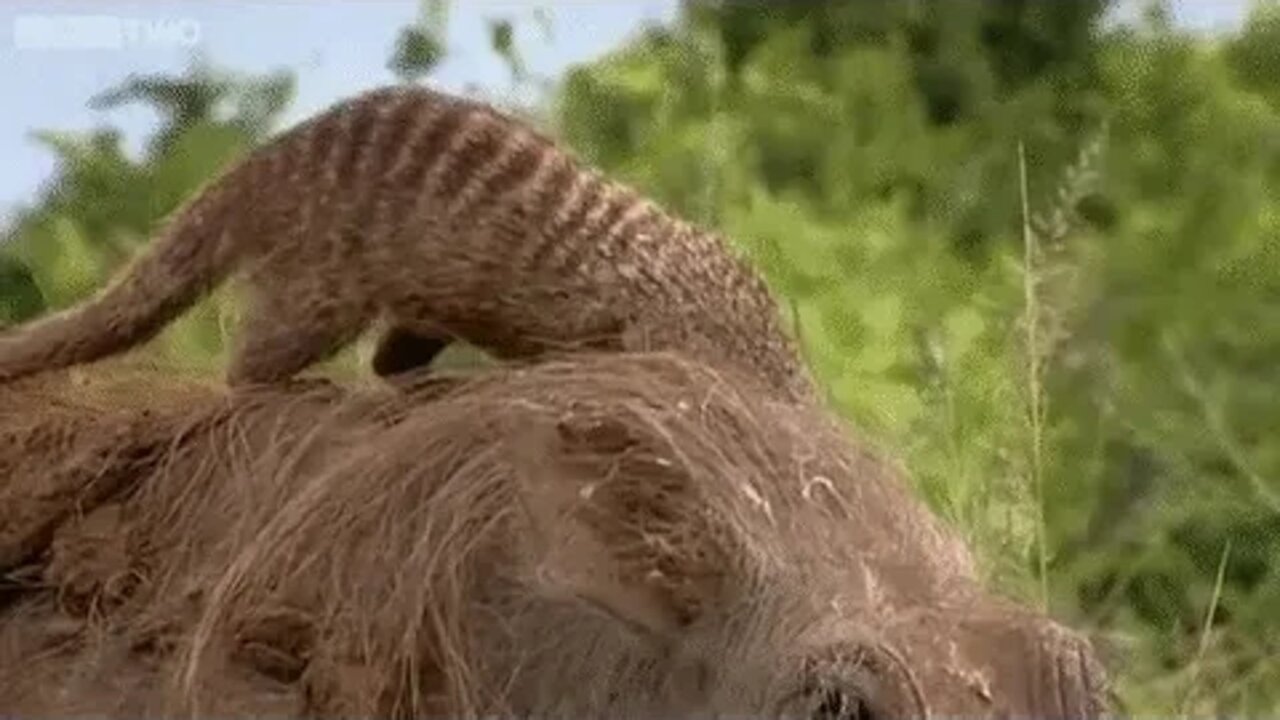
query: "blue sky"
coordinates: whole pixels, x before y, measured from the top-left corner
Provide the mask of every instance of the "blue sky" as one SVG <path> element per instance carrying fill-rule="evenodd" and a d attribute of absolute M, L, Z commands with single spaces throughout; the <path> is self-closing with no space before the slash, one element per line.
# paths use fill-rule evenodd
<path fill-rule="evenodd" d="M 0 4 L 0 95 L 6 107 L 0 116 L 0 214 L 17 202 L 29 201 L 54 168 L 53 154 L 28 137 L 33 129 L 85 130 L 104 123 L 121 127 L 133 148 L 157 122 L 155 114 L 142 106 L 97 112 L 86 107 L 86 99 L 133 72 L 180 72 L 187 65 L 193 49 L 183 43 L 139 40 L 115 49 L 36 48 L 18 28 L 33 18 L 63 14 L 111 16 L 170 24 L 171 28 L 197 27 L 199 35 L 194 50 L 221 67 L 255 74 L 286 66 L 296 72 L 297 93 L 283 124 L 291 124 L 342 97 L 395 79 L 385 65 L 397 33 L 418 16 L 417 0 L 279 0 L 104 2 L 57 0 L 7 0 Z M 670 21 L 677 10 L 674 0 L 567 0 L 542 4 L 551 18 L 552 36 L 548 43 L 532 18 L 539 3 L 514 0 L 455 0 L 450 6 L 447 41 L 449 54 L 430 81 L 456 91 L 471 83 L 499 91 L 510 86 L 508 68 L 489 50 L 487 17 L 509 17 L 516 21 L 518 45 L 532 73 L 555 78 L 569 65 L 592 59 L 620 44 L 649 21 Z"/>
<path fill-rule="evenodd" d="M 417 0 L 155 0 L 127 2 L 104 0 L 7 0 L 0 4 L 0 96 L 7 107 L 0 116 L 0 216 L 17 203 L 30 201 L 55 165 L 51 153 L 28 138 L 33 129 L 84 130 L 107 123 L 123 129 L 132 148 L 155 125 L 155 115 L 143 107 L 98 111 L 87 109 L 85 100 L 133 72 L 181 72 L 195 51 L 228 70 L 256 73 L 287 67 L 297 74 L 297 96 L 283 123 L 290 124 L 339 98 L 394 79 L 384 65 L 397 32 L 418 16 Z M 471 83 L 499 92 L 509 85 L 507 69 L 488 47 L 486 18 L 507 17 L 517 21 L 518 44 L 532 73 L 555 79 L 569 65 L 593 59 L 624 42 L 646 23 L 670 21 L 677 12 L 677 0 L 454 0 L 450 5 L 447 41 L 450 56 L 431 78 L 433 83 L 456 91 Z M 169 40 L 143 32 L 120 48 L 34 47 L 32 20 L 67 15 L 111 16 L 176 31 Z M 1232 25 L 1242 17 L 1249 0 L 1174 0 L 1175 16 L 1180 24 L 1205 29 Z M 552 36 L 548 43 L 531 20 L 539 5 L 551 16 Z"/>

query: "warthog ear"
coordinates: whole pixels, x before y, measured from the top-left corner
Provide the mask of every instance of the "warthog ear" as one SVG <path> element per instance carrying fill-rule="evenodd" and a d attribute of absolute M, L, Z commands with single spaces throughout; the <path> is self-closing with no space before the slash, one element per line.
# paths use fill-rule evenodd
<path fill-rule="evenodd" d="M 710 559 L 687 514 L 688 482 L 670 462 L 657 461 L 633 428 L 615 416 L 598 415 L 524 424 L 509 444 L 518 493 L 525 511 L 528 547 L 522 548 L 542 593 L 588 604 L 649 638 L 664 641 L 676 638 L 709 599 L 705 595 L 716 586 L 707 583 L 707 572 L 697 570 Z"/>

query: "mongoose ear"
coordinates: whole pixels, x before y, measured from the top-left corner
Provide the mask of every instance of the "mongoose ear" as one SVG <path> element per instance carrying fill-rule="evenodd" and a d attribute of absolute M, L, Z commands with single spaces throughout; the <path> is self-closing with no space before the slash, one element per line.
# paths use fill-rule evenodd
<path fill-rule="evenodd" d="M 643 469 L 634 462 L 638 446 L 622 423 L 597 417 L 587 421 L 537 422 L 523 425 L 513 438 L 511 459 L 526 524 L 528 546 L 524 549 L 535 582 L 544 594 L 587 604 L 645 636 L 660 641 L 675 639 L 691 618 L 688 603 L 683 603 L 674 580 L 659 571 L 663 543 L 650 544 L 656 538 L 645 530 L 651 508 L 624 495 L 652 478 L 635 474 Z"/>

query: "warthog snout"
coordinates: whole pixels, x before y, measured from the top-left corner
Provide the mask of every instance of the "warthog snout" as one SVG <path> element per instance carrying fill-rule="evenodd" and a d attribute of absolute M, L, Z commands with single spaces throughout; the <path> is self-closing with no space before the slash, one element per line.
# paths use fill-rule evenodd
<path fill-rule="evenodd" d="M 997 718 L 1051 720 L 1103 718 L 1109 712 L 1110 694 L 1107 676 L 1089 640 L 1051 620 L 1018 612 L 967 613 L 949 609 L 906 613 L 887 633 L 893 645 L 900 649 L 906 669 L 922 692 L 926 708 L 921 718 Z"/>

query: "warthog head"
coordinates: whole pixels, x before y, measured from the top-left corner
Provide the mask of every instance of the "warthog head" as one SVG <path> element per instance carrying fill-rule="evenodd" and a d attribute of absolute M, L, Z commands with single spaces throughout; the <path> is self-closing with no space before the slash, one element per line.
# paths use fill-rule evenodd
<path fill-rule="evenodd" d="M 472 683 L 466 705 L 537 717 L 756 717 L 865 720 L 896 718 L 1096 718 L 1105 711 L 1106 679 L 1087 641 L 1052 620 L 986 593 L 977 581 L 969 550 L 914 497 L 891 464 L 852 445 L 848 432 L 808 409 L 775 404 L 734 378 L 660 354 L 652 357 L 582 359 L 530 369 L 430 405 L 434 437 L 487 437 L 477 420 L 502 415 L 501 429 L 466 453 L 470 467 L 444 482 L 470 483 L 467 491 L 436 493 L 432 511 L 479 523 L 507 504 L 506 521 L 469 539 L 473 606 L 440 627 L 436 644 L 463 661 L 467 673 L 452 675 L 454 688 Z M 391 432 L 420 445 L 424 430 L 409 418 Z"/>
<path fill-rule="evenodd" d="M 210 480 L 174 464 L 152 483 L 150 506 L 158 519 L 210 528 L 230 569 L 206 571 L 218 579 L 194 645 L 196 658 L 209 657 L 222 631 L 288 599 L 315 627 L 298 682 L 308 687 L 306 716 L 621 718 L 800 718 L 808 720 L 886 720 L 890 718 L 1096 718 L 1109 711 L 1107 681 L 1088 641 L 1050 619 L 987 592 L 978 581 L 969 549 L 912 494 L 893 465 L 852 443 L 849 432 L 815 410 L 770 400 L 747 381 L 667 354 L 580 356 L 492 372 L 443 394 L 369 412 L 357 406 L 334 422 L 275 402 L 255 401 L 226 448 L 248 441 L 244 471 Z M 206 713 L 218 708 L 216 692 L 204 700 Z M 212 532 L 233 517 L 237 530 Z"/>

